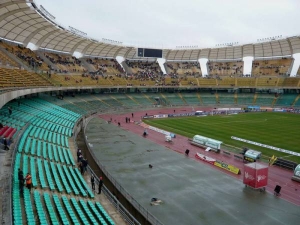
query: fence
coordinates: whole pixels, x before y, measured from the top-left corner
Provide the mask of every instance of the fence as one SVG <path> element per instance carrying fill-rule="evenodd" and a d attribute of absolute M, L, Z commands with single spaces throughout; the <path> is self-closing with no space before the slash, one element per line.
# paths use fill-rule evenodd
<path fill-rule="evenodd" d="M 14 174 L 13 174 L 15 162 L 15 159 L 17 150 L 20 140 L 21 137 L 30 124 L 30 122 L 28 122 L 18 133 L 15 138 L 14 141 L 13 147 L 11 151 L 12 151 L 12 158 L 11 156 L 12 161 L 11 166 L 11 170 L 8 183 L 6 183 L 10 186 L 7 189 L 7 195 L 2 197 L 2 203 L 5 202 L 5 198 L 8 198 L 9 196 L 9 200 L 7 200 L 8 204 L 8 207 L 7 216 L 3 215 L 4 220 L 5 222 L 3 223 L 2 221 L 2 224 L 13 224 L 12 202 L 13 198 L 12 192 L 13 182 L 13 178 Z"/>
<path fill-rule="evenodd" d="M 88 145 L 87 137 L 84 135 L 84 137 L 85 144 L 87 147 L 92 156 L 103 173 L 110 181 L 114 186 L 130 203 L 136 209 L 140 212 L 147 221 L 153 225 L 163 225 L 163 223 L 161 222 L 153 215 L 146 209 L 141 205 L 124 189 L 113 177 L 105 168 L 99 161 L 90 148 L 89 143 Z M 86 125 L 89 123 L 89 122 L 94 116 L 88 118 L 85 122 Z M 117 199 L 110 193 L 110 198 L 114 201 Z M 86 127 L 85 125 L 84 127 L 84 134 L 85 134 L 85 131 Z"/>
<path fill-rule="evenodd" d="M 112 204 L 126 222 L 130 225 L 141 225 L 131 214 L 119 201 L 106 187 L 107 186 L 103 185 L 102 190 L 103 193 Z M 93 118 L 94 113 L 90 112 L 86 120 L 84 117 L 80 118 L 75 126 L 73 131 L 74 137 L 74 143 L 76 147 L 76 141 L 75 141 L 77 136 L 80 131 L 80 126 L 86 127 L 84 126 L 89 122 L 91 118 Z M 94 176 L 97 184 L 98 183 L 99 185 L 99 179 L 95 173 L 91 168 L 92 167 L 88 166 L 88 172 Z M 96 157 L 93 154 L 95 161 L 98 161 Z M 89 148 L 89 150 L 92 155 L 92 152 Z M 109 176 L 105 173 L 107 177 Z"/>

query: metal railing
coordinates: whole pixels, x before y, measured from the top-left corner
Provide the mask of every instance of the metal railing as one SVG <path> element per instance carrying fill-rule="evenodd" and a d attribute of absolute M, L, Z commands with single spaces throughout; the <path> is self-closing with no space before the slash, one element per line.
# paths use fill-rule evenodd
<path fill-rule="evenodd" d="M 103 185 L 102 190 L 103 193 L 112 204 L 114 207 L 125 221 L 130 225 L 141 225 L 132 215 L 119 201 L 106 187 L 107 186 Z M 80 118 L 78 120 L 73 130 L 73 134 L 74 134 L 73 138 L 74 144 L 76 147 L 77 150 L 78 148 L 78 147 L 76 143 L 76 139 L 79 132 L 78 131 L 80 130 L 76 129 L 80 125 L 89 123 L 85 121 L 81 124 L 79 124 L 79 121 L 84 120 L 84 116 L 88 116 L 87 121 L 88 121 L 95 116 L 92 115 L 96 114 L 92 111 L 90 111 L 88 115 L 83 116 Z M 87 168 L 89 173 L 93 175 L 97 183 L 99 184 L 99 179 L 96 174 L 91 168 L 88 164 Z M 93 154 L 94 159 L 96 160 L 95 156 Z"/>
<path fill-rule="evenodd" d="M 116 179 L 106 170 L 105 166 L 103 166 L 94 154 L 95 153 L 91 150 L 86 137 L 85 132 L 87 126 L 86 126 L 84 128 L 84 140 L 86 145 L 95 161 L 101 170 L 119 192 L 130 202 L 132 206 L 142 214 L 145 219 L 153 225 L 163 225 L 163 223 L 161 222 L 145 208 L 141 205 L 116 181 Z M 89 123 L 89 122 L 94 116 L 91 117 L 86 120 L 86 125 Z"/>
<path fill-rule="evenodd" d="M 114 207 L 125 221 L 129 224 L 132 225 L 141 225 L 131 214 L 119 201 L 106 187 L 104 184 L 101 190 L 103 193 L 112 204 Z M 97 183 L 99 184 L 99 179 L 94 171 L 88 166 L 87 168 L 89 173 L 93 175 Z"/>
<path fill-rule="evenodd" d="M 10 196 L 9 201 L 9 213 L 8 211 L 9 216 L 5 217 L 9 220 L 5 223 L 13 225 L 13 221 L 12 204 L 13 197 L 12 192 L 14 172 L 15 160 L 18 146 L 21 138 L 25 131 L 28 127 L 30 124 L 30 122 L 28 122 L 18 133 L 15 138 L 14 141 L 12 152 L 12 158 L 11 156 L 12 161 L 11 166 L 11 172 L 9 178 L 9 183 L 8 181 L 9 186 L 8 191 L 8 195 L 6 196 Z M 4 200 L 3 198 L 2 202 Z"/>

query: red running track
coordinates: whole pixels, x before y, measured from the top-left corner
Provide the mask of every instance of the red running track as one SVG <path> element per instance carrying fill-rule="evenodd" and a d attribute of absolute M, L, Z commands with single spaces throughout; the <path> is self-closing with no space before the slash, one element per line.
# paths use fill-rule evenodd
<path fill-rule="evenodd" d="M 227 155 L 218 153 L 210 152 L 205 152 L 203 148 L 191 145 L 188 141 L 188 138 L 180 135 L 176 134 L 176 138 L 172 139 L 172 143 L 165 142 L 165 135 L 152 130 L 148 129 L 148 134 L 147 139 L 148 139 L 171 150 L 175 151 L 181 154 L 184 154 L 185 150 L 189 148 L 190 152 L 189 157 L 194 159 L 213 168 L 242 181 L 243 179 L 244 164 L 241 160 L 233 158 L 233 155 Z M 267 191 L 273 194 L 274 189 L 276 185 L 282 186 L 280 198 L 284 199 L 296 205 L 300 206 L 300 183 L 290 180 L 293 175 L 293 171 L 288 170 L 274 166 L 270 166 L 268 176 L 268 184 L 266 188 Z M 144 129 L 142 126 L 133 123 L 126 123 L 125 117 L 130 117 L 134 121 L 141 121 L 141 117 L 147 113 L 148 115 L 165 114 L 170 114 L 175 112 L 174 109 L 157 109 L 153 110 L 143 111 L 134 112 L 134 118 L 131 113 L 127 113 L 116 115 L 101 115 L 100 117 L 106 120 L 112 119 L 113 124 L 117 125 L 120 121 L 121 128 L 142 136 Z M 194 155 L 198 152 L 205 155 L 215 159 L 238 167 L 241 171 L 241 175 L 236 175 L 220 168 L 214 166 L 203 161 L 196 159 Z M 176 108 L 175 113 L 183 113 L 192 111 L 192 107 L 187 107 L 183 108 Z M 202 108 L 198 110 L 207 111 L 212 110 L 212 108 Z"/>

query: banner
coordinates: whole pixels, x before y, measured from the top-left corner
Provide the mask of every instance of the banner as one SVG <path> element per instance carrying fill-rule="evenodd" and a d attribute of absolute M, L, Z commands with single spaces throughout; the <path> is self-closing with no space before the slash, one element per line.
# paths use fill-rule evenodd
<path fill-rule="evenodd" d="M 192 113 L 187 113 L 173 114 L 168 114 L 168 117 L 181 117 L 190 116 L 194 116 L 195 114 L 195 112 L 190 112 Z"/>
<path fill-rule="evenodd" d="M 168 114 L 161 114 L 157 115 L 154 115 L 154 118 L 167 118 L 168 116 Z"/>
<path fill-rule="evenodd" d="M 148 115 L 150 116 L 143 116 L 143 119 L 154 118 L 154 116 L 152 115 Z"/>
<path fill-rule="evenodd" d="M 226 170 L 235 174 L 239 174 L 240 173 L 240 169 L 232 165 L 224 163 L 225 162 L 216 161 L 215 160 L 214 165 L 218 167 Z"/>
<path fill-rule="evenodd" d="M 251 141 L 244 139 L 233 136 L 231 136 L 231 139 L 237 140 L 243 142 L 251 144 L 262 147 L 271 149 L 277 151 L 289 154 L 291 155 L 300 156 L 300 153 L 295 152 L 283 149 L 268 145 L 259 143 L 257 142 Z"/>
<path fill-rule="evenodd" d="M 286 110 L 284 109 L 279 108 L 275 108 L 274 107 L 273 112 L 286 112 Z"/>
<path fill-rule="evenodd" d="M 214 159 L 199 153 L 196 153 L 195 157 L 198 159 L 199 159 L 208 163 L 214 165 L 214 164 L 216 160 Z"/>

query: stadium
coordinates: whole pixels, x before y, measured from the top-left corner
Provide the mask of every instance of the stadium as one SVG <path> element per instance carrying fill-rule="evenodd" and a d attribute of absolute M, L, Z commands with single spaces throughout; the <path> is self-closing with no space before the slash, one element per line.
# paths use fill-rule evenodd
<path fill-rule="evenodd" d="M 132 45 L 105 38 L 98 40 L 71 26 L 62 26 L 47 9 L 33 0 L 0 0 L 0 7 L 0 187 L 0 212 L 2 224 L 106 224 L 159 225 L 166 224 L 299 224 L 300 186 L 300 155 L 298 134 L 300 125 L 300 36 L 274 36 L 243 44 L 232 42 L 204 48 L 191 44 L 174 47 L 147 47 L 143 45 Z M 246 182 L 250 166 L 255 164 L 268 171 L 253 180 L 267 182 L 262 186 L 253 186 Z M 254 156 L 247 152 L 260 153 Z"/>

